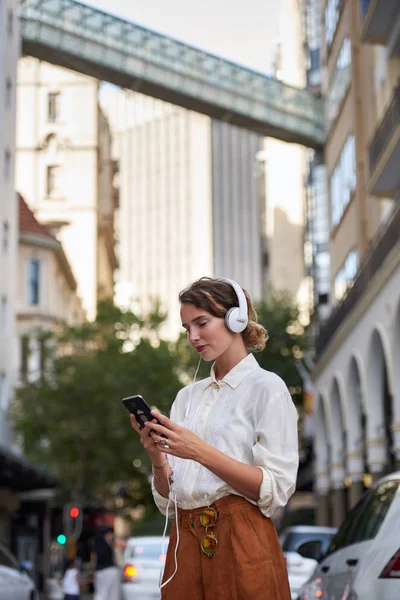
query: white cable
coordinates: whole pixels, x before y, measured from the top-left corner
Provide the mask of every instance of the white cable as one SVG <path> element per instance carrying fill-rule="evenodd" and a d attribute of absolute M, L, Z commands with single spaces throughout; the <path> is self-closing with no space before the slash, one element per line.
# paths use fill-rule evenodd
<path fill-rule="evenodd" d="M 175 570 L 171 576 L 168 580 L 161 584 L 162 579 L 164 571 L 164 568 L 160 574 L 159 587 L 161 589 L 173 579 L 178 570 L 178 566 L 177 553 L 179 545 L 180 537 L 179 526 L 178 511 L 176 494 L 174 494 L 174 513 L 176 525 L 177 537 L 176 544 L 174 552 Z M 166 510 L 166 516 L 162 544 L 162 554 L 164 557 L 165 542 L 166 532 L 168 524 L 169 512 L 169 508 L 171 500 L 171 494 L 172 496 L 170 481 L 168 476 L 167 479 L 169 490 L 168 502 Z M 201 361 L 201 356 L 200 356 L 194 376 L 192 384 L 194 384 L 197 376 Z M 188 408 L 186 412 L 185 417 L 186 418 L 190 409 L 191 401 L 191 396 L 189 399 Z M 168 463 L 167 456 L 166 458 Z"/>

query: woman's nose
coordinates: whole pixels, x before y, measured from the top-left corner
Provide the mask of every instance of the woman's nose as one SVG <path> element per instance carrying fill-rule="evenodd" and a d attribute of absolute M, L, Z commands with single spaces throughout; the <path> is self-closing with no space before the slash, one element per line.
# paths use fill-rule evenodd
<path fill-rule="evenodd" d="M 189 340 L 192 345 L 196 343 L 197 342 L 199 338 L 199 334 L 197 329 L 194 329 L 190 331 L 189 336 Z"/>

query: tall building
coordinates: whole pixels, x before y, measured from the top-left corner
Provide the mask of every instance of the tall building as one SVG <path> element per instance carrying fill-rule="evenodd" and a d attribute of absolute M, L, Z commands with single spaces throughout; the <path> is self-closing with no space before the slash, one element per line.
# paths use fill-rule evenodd
<path fill-rule="evenodd" d="M 17 151 L 16 174 L 17 188 L 40 222 L 47 225 L 62 243 L 78 284 L 78 294 L 81 298 L 89 320 L 95 317 L 97 300 L 113 296 L 113 278 L 117 263 L 114 250 L 114 213 L 119 198 L 114 186 L 115 165 L 111 158 L 111 136 L 108 124 L 99 106 L 98 99 L 99 82 L 92 78 L 43 62 L 31 57 L 24 57 L 19 61 L 18 78 Z"/>
<path fill-rule="evenodd" d="M 150 300 L 159 299 L 168 316 L 163 334 L 174 339 L 181 330 L 178 297 L 179 291 L 200 276 L 223 276 L 237 279 L 256 299 L 262 295 L 262 278 L 258 183 L 255 176 L 256 154 L 261 148 L 261 138 L 257 135 L 223 123 L 212 122 L 208 117 L 131 92 L 119 92 L 107 86 L 102 93 L 102 104 L 112 124 L 118 143 L 115 150 L 120 163 L 119 255 L 120 259 L 117 300 L 125 304 L 138 300 L 142 309 L 148 309 Z"/>
<path fill-rule="evenodd" d="M 319 334 L 316 344 L 316 364 L 313 375 L 316 398 L 316 426 L 315 476 L 319 523 L 340 524 L 346 509 L 354 504 L 364 488 L 381 475 L 400 466 L 400 268 L 400 171 L 398 167 L 400 152 L 400 4 L 396 2 L 355 2 L 351 0 L 326 0 L 323 4 L 324 25 L 322 40 L 322 59 L 325 66 L 322 87 L 326 102 L 327 139 L 325 151 L 329 201 L 329 239 L 333 312 Z"/>
<path fill-rule="evenodd" d="M 297 303 L 305 320 L 308 320 L 308 303 L 304 257 L 305 199 L 305 190 L 304 183 L 306 175 L 307 161 L 306 149 L 300 146 L 266 138 L 263 152 L 259 153 L 258 158 L 263 168 L 265 176 L 265 246 L 268 268 L 266 272 L 267 280 L 275 289 L 288 291 Z M 285 0 L 279 3 L 279 24 L 275 57 L 273 64 L 274 76 L 287 84 L 301 88 L 305 86 L 305 74 L 302 42 L 301 15 L 298 8 L 298 0 Z"/>
<path fill-rule="evenodd" d="M 17 2 L 13 0 L 0 0 L 0 7 L 0 445 L 9 446 L 11 442 L 8 414 L 15 381 L 17 356 L 16 331 L 14 308 L 16 296 L 16 281 L 14 276 L 17 264 L 18 222 L 18 207 L 14 184 L 16 89 L 16 71 L 19 54 L 19 31 L 17 13 Z"/>

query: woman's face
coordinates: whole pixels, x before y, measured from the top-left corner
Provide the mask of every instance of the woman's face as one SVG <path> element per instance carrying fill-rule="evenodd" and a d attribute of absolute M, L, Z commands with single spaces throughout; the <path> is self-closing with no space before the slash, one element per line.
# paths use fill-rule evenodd
<path fill-rule="evenodd" d="M 205 310 L 196 307 L 192 304 L 184 302 L 181 306 L 181 318 L 183 327 L 187 331 L 189 342 L 205 361 L 215 360 L 225 352 L 233 342 L 234 335 L 228 331 L 223 318 L 215 317 Z"/>

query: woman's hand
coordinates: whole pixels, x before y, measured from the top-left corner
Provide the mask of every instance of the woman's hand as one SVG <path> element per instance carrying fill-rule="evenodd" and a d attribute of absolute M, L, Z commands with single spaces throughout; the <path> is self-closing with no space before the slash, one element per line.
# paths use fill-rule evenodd
<path fill-rule="evenodd" d="M 169 454 L 180 458 L 193 460 L 197 461 L 201 454 L 201 450 L 205 443 L 198 436 L 188 429 L 178 425 L 162 414 L 157 410 L 152 410 L 152 414 L 161 424 L 150 422 L 146 423 L 144 429 L 154 444 L 156 444 L 165 454 Z M 163 433 L 168 439 L 161 437 Z M 163 446 L 164 442 L 168 446 Z"/>
<path fill-rule="evenodd" d="M 165 463 L 165 453 L 158 445 L 154 440 L 150 434 L 152 427 L 148 428 L 141 428 L 138 423 L 133 414 L 131 414 L 130 417 L 132 428 L 139 434 L 141 442 L 144 448 L 149 455 L 153 464 L 158 467 Z M 149 423 L 149 425 L 153 425 L 153 423 Z"/>

